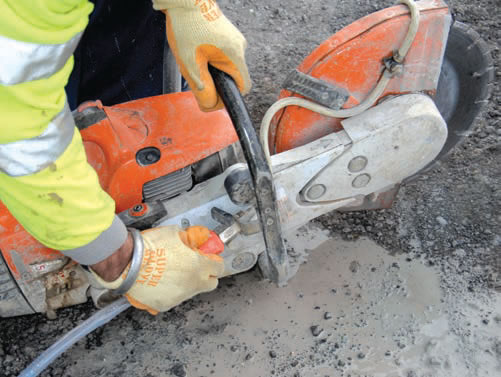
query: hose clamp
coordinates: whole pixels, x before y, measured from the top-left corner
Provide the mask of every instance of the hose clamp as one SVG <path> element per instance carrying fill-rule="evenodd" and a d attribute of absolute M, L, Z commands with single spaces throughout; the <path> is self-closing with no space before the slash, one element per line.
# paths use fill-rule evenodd
<path fill-rule="evenodd" d="M 133 285 L 136 281 L 140 271 L 143 259 L 144 253 L 144 245 L 142 236 L 140 232 L 136 229 L 132 228 L 128 228 L 133 238 L 133 252 L 131 261 L 129 269 L 125 278 L 120 286 L 112 291 L 115 295 L 122 295 L 129 291 Z"/>

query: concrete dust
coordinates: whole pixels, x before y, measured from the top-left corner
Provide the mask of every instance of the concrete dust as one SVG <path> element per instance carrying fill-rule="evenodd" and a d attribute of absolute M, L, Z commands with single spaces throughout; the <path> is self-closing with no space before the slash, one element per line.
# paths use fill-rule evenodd
<path fill-rule="evenodd" d="M 171 312 L 154 317 L 132 310 L 126 314 L 128 326 L 120 326 L 121 321 L 115 321 L 103 328 L 101 336 L 107 341 L 89 350 L 81 343 L 66 356 L 64 376 L 98 375 L 159 376 L 239 376 L 243 377 L 272 376 L 420 376 L 494 376 L 499 368 L 501 337 L 501 295 L 487 292 L 458 297 L 442 287 L 449 277 L 441 275 L 440 269 L 411 254 L 392 254 L 370 240 L 344 241 L 338 238 L 328 239 L 326 231 L 314 225 L 302 228 L 288 239 L 296 254 L 308 256 L 308 262 L 302 266 L 286 288 L 279 288 L 260 279 L 256 271 L 223 280 L 217 291 L 198 297 Z"/>

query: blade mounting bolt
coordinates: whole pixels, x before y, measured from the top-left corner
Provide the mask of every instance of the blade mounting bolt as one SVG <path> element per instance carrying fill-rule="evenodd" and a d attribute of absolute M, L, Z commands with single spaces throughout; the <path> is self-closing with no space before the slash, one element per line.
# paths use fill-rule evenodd
<path fill-rule="evenodd" d="M 366 157 L 362 156 L 358 156 L 356 157 L 355 157 L 349 162 L 348 167 L 349 171 L 354 173 L 359 172 L 366 168 L 367 164 L 368 164 L 368 160 Z"/>
<path fill-rule="evenodd" d="M 352 185 L 355 188 L 361 188 L 366 187 L 369 183 L 371 179 L 371 176 L 368 174 L 362 174 L 360 175 L 359 175 L 353 180 Z"/>
<path fill-rule="evenodd" d="M 322 197 L 326 192 L 327 191 L 326 187 L 322 184 L 317 184 L 312 186 L 308 189 L 306 194 L 308 199 L 312 200 L 316 200 Z"/>
<path fill-rule="evenodd" d="M 244 252 L 239 254 L 233 259 L 232 263 L 232 267 L 233 269 L 238 271 L 242 271 L 249 268 L 255 264 L 256 262 L 256 258 L 253 253 L 248 252 Z"/>

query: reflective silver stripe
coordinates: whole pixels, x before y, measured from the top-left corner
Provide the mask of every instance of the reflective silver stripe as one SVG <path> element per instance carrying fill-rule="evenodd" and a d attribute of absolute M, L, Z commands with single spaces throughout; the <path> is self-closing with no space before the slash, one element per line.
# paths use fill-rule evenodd
<path fill-rule="evenodd" d="M 47 78 L 51 76 L 62 68 L 73 53 L 82 35 L 82 31 L 65 43 L 61 44 L 40 44 L 18 41 L 0 35 L 0 84 L 5 85 L 13 85 L 25 82 Z"/>
<path fill-rule="evenodd" d="M 42 134 L 36 137 L 4 144 L 0 144 L 0 171 L 14 177 L 27 175 L 35 173 L 45 168 L 58 159 L 70 144 L 74 135 L 75 125 L 70 109 L 66 103 L 62 111 L 54 117 Z"/>

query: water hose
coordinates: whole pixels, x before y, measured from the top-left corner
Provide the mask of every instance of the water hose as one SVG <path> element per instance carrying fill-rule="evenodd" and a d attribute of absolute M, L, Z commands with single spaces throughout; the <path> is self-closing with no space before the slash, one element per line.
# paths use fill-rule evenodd
<path fill-rule="evenodd" d="M 107 323 L 119 314 L 131 306 L 125 297 L 123 297 L 98 311 L 86 320 L 63 336 L 35 359 L 30 365 L 19 374 L 19 377 L 36 377 L 48 367 L 52 362 L 73 345 L 91 332 Z"/>
<path fill-rule="evenodd" d="M 374 105 L 377 100 L 383 93 L 386 87 L 394 74 L 386 67 L 376 86 L 363 102 L 354 107 L 346 109 L 334 110 L 328 107 L 320 105 L 304 98 L 294 97 L 288 97 L 279 100 L 272 105 L 265 114 L 261 123 L 260 134 L 260 141 L 263 147 L 268 164 L 272 169 L 268 135 L 271 122 L 277 112 L 289 106 L 296 106 L 304 108 L 327 117 L 338 118 L 348 118 L 359 114 L 365 111 Z M 411 21 L 405 38 L 400 47 L 393 57 L 396 63 L 402 64 L 414 40 L 419 27 L 420 13 L 418 8 L 413 0 L 400 0 L 399 3 L 403 3 L 409 7 L 411 15 Z"/>
<path fill-rule="evenodd" d="M 411 22 L 409 26 L 408 31 L 404 40 L 401 46 L 397 52 L 393 57 L 398 63 L 403 63 L 404 60 L 414 40 L 418 30 L 420 17 L 420 12 L 417 6 L 413 0 L 399 0 L 399 3 L 405 4 L 409 8 L 411 15 Z"/>

